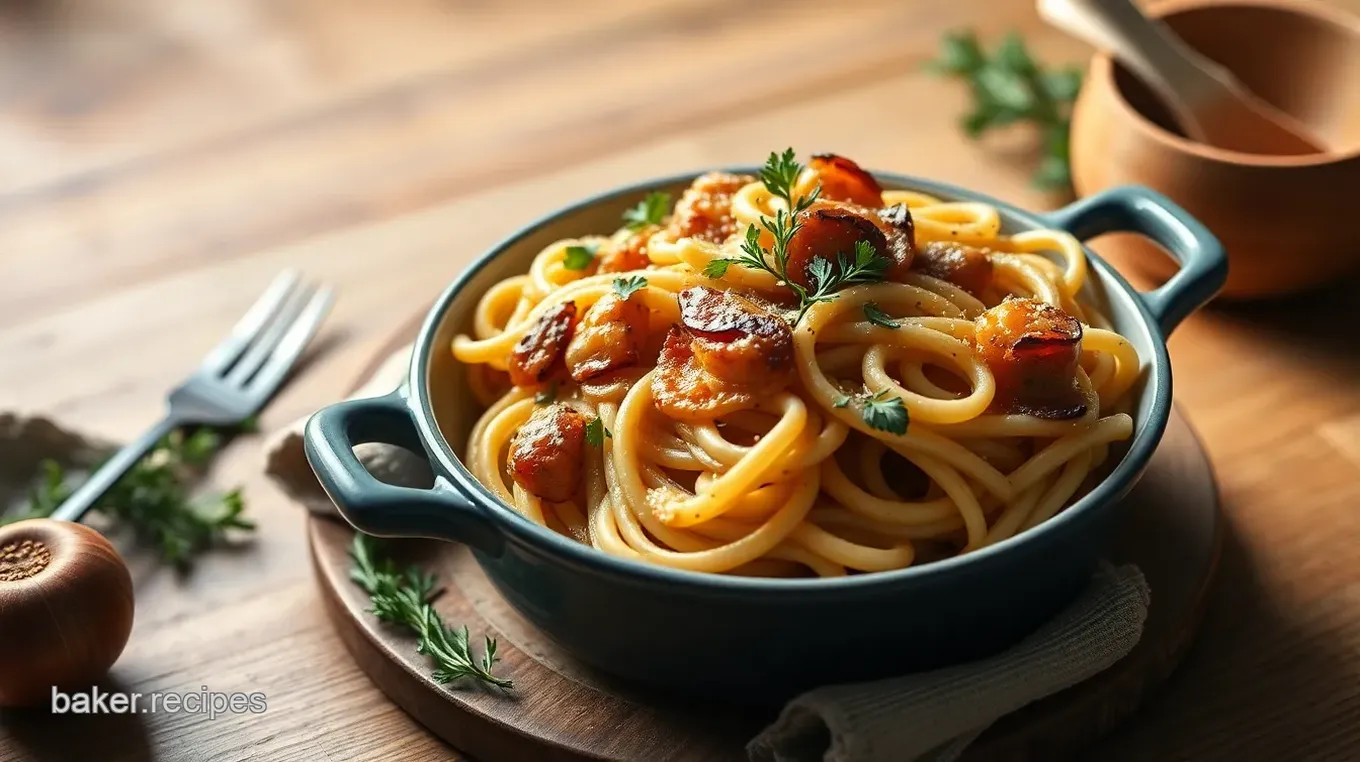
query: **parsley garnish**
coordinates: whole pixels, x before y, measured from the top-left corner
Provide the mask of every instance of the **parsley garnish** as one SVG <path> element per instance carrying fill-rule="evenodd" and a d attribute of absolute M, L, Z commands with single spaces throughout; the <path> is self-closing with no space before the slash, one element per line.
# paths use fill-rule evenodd
<path fill-rule="evenodd" d="M 357 532 L 350 550 L 352 562 L 349 578 L 370 595 L 371 611 L 380 621 L 405 628 L 417 636 L 417 652 L 430 657 L 435 663 L 433 678 L 442 684 L 469 677 L 500 688 L 512 688 L 512 681 L 494 676 L 491 671 L 497 661 L 495 640 L 488 636 L 484 640 L 484 652 L 480 661 L 472 656 L 467 627 L 449 628 L 431 604 L 440 592 L 435 589 L 435 577 L 413 566 L 399 573 L 390 559 L 378 559 L 377 541 L 367 535 Z"/>
<path fill-rule="evenodd" d="M 901 324 L 899 321 L 891 317 L 884 312 L 873 302 L 866 302 L 863 306 L 863 312 L 867 320 L 872 323 L 881 326 L 889 328 L 898 328 Z"/>
<path fill-rule="evenodd" d="M 630 230 L 637 231 L 652 225 L 659 225 L 664 219 L 670 208 L 670 194 L 663 192 L 650 192 L 638 205 L 625 211 L 622 216 L 626 227 Z"/>
<path fill-rule="evenodd" d="M 538 405 L 547 405 L 553 402 L 557 393 L 557 382 L 553 381 L 547 387 L 540 391 L 535 396 L 535 403 Z"/>
<path fill-rule="evenodd" d="M 882 281 L 888 265 L 886 258 L 880 256 L 871 244 L 865 241 L 858 241 L 855 245 L 855 254 L 853 262 L 843 253 L 838 256 L 836 265 L 821 257 L 814 258 L 808 268 L 811 282 L 815 289 L 800 306 L 795 325 L 814 303 L 834 301 L 836 292 L 847 285 Z"/>
<path fill-rule="evenodd" d="M 838 408 L 844 408 L 848 406 L 851 400 L 849 396 L 842 395 L 833 403 L 833 407 Z"/>
<path fill-rule="evenodd" d="M 563 264 L 565 268 L 578 271 L 587 270 L 594 260 L 598 247 L 594 245 L 571 245 L 566 248 Z"/>
<path fill-rule="evenodd" d="M 136 536 L 154 545 L 163 561 L 182 568 L 188 567 L 196 555 L 212 546 L 224 544 L 232 531 L 252 531 L 256 525 L 244 516 L 244 502 L 240 489 L 193 499 L 190 494 L 192 483 L 210 458 L 222 445 L 222 436 L 212 429 L 200 428 L 188 433 L 177 431 L 169 435 L 125 475 L 93 506 L 93 510 L 133 530 Z M 69 485 L 61 464 L 48 460 L 41 463 L 42 481 L 31 490 L 27 511 L 0 519 L 0 524 L 51 515 L 72 493 L 76 485 Z"/>
<path fill-rule="evenodd" d="M 625 300 L 629 299 L 632 294 L 648 285 L 647 279 L 643 276 L 634 275 L 627 278 L 615 278 L 613 281 L 613 288 L 615 292 L 620 298 Z"/>
<path fill-rule="evenodd" d="M 793 187 L 804 167 L 796 159 L 796 152 L 790 146 L 781 154 L 771 153 L 759 174 L 760 179 L 770 193 L 785 200 L 792 209 L 794 205 L 792 198 Z M 799 211 L 814 202 L 820 194 L 820 187 L 800 202 Z"/>
<path fill-rule="evenodd" d="M 605 437 L 612 438 L 612 434 L 604 426 L 602 420 L 598 417 L 596 417 L 586 424 L 585 431 L 585 438 L 588 445 L 596 447 L 602 446 Z"/>
<path fill-rule="evenodd" d="M 1020 122 L 1032 122 L 1040 132 L 1044 154 L 1031 180 L 1040 188 L 1058 190 L 1070 188 L 1069 137 L 1071 106 L 1081 86 L 1081 72 L 1076 66 L 1046 71 L 1032 58 L 1019 34 L 1013 32 L 1003 39 L 994 55 L 988 59 L 974 34 L 971 30 L 948 34 L 944 40 L 940 58 L 930 65 L 936 71 L 961 78 L 969 84 L 975 108 L 961 120 L 961 128 L 974 139 L 991 129 Z"/>
<path fill-rule="evenodd" d="M 791 147 L 781 154 L 772 152 L 759 174 L 768 191 L 773 195 L 784 200 L 788 209 L 778 209 L 774 218 L 762 217 L 761 226 L 772 234 L 774 241 L 772 248 L 763 248 L 760 243 L 760 229 L 753 225 L 748 226 L 739 257 L 713 259 L 702 271 L 707 278 L 722 278 L 733 263 L 772 274 L 778 284 L 789 287 L 799 299 L 799 309 L 792 323 L 796 325 L 813 304 L 834 300 L 836 291 L 850 284 L 881 281 L 889 263 L 866 241 L 856 242 L 853 259 L 844 251 L 833 261 L 817 256 L 809 263 L 807 273 L 812 288 L 806 288 L 788 278 L 788 246 L 802 225 L 797 216 L 806 210 L 820 197 L 820 187 L 797 199 L 793 199 L 793 188 L 804 167 L 798 162 Z"/>
<path fill-rule="evenodd" d="M 909 421 L 908 411 L 900 397 L 888 397 L 886 389 L 863 400 L 861 404 L 861 417 L 869 427 L 900 435 L 906 434 Z"/>
<path fill-rule="evenodd" d="M 724 277 L 730 265 L 738 260 L 727 258 L 711 259 L 702 272 L 705 277 L 716 279 L 720 279 Z"/>

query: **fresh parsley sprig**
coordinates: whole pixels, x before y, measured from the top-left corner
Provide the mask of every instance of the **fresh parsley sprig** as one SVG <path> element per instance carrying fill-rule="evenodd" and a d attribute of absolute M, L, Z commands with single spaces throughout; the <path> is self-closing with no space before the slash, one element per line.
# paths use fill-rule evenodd
<path fill-rule="evenodd" d="M 858 241 L 855 246 L 855 255 L 853 261 L 842 253 L 838 257 L 835 265 L 821 257 L 814 258 L 808 268 L 809 277 L 814 289 L 800 306 L 795 325 L 813 304 L 832 301 L 836 298 L 836 292 L 848 285 L 883 281 L 888 264 L 887 260 L 878 254 L 872 245 L 865 241 Z"/>
<path fill-rule="evenodd" d="M 857 241 L 853 258 L 842 251 L 834 261 L 815 256 L 808 266 L 809 289 L 790 279 L 788 273 L 789 244 L 803 225 L 798 216 L 819 199 L 821 190 L 819 186 L 806 195 L 794 199 L 794 187 L 803 169 L 791 147 L 781 154 L 772 152 L 758 175 L 771 195 L 784 200 L 786 208 L 777 209 L 774 218 L 762 217 L 761 225 L 774 239 L 769 249 L 761 245 L 761 231 L 754 224 L 748 226 L 738 257 L 717 258 L 710 261 L 702 273 L 707 277 L 717 279 L 724 277 L 732 264 L 770 273 L 779 285 L 787 286 L 798 298 L 799 306 L 793 325 L 797 325 L 813 304 L 834 300 L 837 291 L 850 284 L 882 281 L 889 262 L 866 241 Z"/>
<path fill-rule="evenodd" d="M 888 396 L 887 389 L 862 400 L 861 405 L 861 415 L 866 424 L 873 428 L 899 435 L 906 434 L 909 422 L 909 416 L 903 400 L 896 396 Z"/>
<path fill-rule="evenodd" d="M 793 188 L 803 168 L 791 147 L 780 154 L 772 151 L 759 174 L 762 182 L 773 196 L 784 199 L 786 208 L 777 210 L 775 218 L 761 217 L 761 226 L 772 235 L 774 242 L 771 248 L 762 247 L 760 242 L 761 232 L 754 224 L 748 226 L 740 249 L 741 257 L 713 259 L 705 268 L 704 276 L 717 279 L 723 277 L 731 265 L 735 264 L 770 273 L 782 285 L 787 285 L 803 300 L 808 294 L 800 285 L 791 281 L 787 275 L 788 246 L 793 237 L 803 225 L 796 215 L 807 210 L 820 196 L 820 187 L 814 188 L 810 193 L 795 200 L 793 196 Z"/>
<path fill-rule="evenodd" d="M 443 685 L 466 677 L 501 688 L 513 688 L 513 681 L 495 676 L 491 671 L 497 661 L 495 639 L 485 636 L 482 659 L 476 659 L 471 651 L 468 629 L 448 627 L 431 604 L 439 592 L 435 587 L 435 578 L 416 567 L 408 567 L 400 573 L 390 559 L 380 559 L 376 539 L 358 532 L 349 551 L 352 562 L 350 578 L 369 595 L 373 614 L 381 621 L 403 627 L 417 636 L 417 652 L 430 657 L 436 666 L 431 676 Z"/>
<path fill-rule="evenodd" d="M 669 193 L 653 191 L 649 193 L 638 205 L 625 211 L 622 216 L 626 227 L 633 231 L 638 231 L 652 225 L 659 225 L 664 220 L 671 205 L 671 197 Z"/>
<path fill-rule="evenodd" d="M 566 247 L 563 263 L 564 267 L 571 270 L 582 271 L 588 269 L 595 259 L 598 247 L 592 244 L 572 245 Z"/>
<path fill-rule="evenodd" d="M 1036 186 L 1049 190 L 1070 189 L 1069 136 L 1071 107 L 1081 86 L 1081 71 L 1073 65 L 1046 71 L 1030 54 L 1022 37 L 1016 32 L 1009 33 L 990 57 L 984 52 L 974 32 L 964 30 L 951 33 L 944 38 L 940 57 L 929 65 L 934 71 L 966 80 L 973 97 L 973 110 L 962 118 L 961 127 L 969 137 L 978 138 L 989 130 L 1007 125 L 1026 122 L 1032 123 L 1040 132 L 1043 154 L 1032 180 Z"/>
<path fill-rule="evenodd" d="M 648 282 L 645 276 L 636 275 L 626 278 L 620 277 L 613 279 L 612 284 L 613 290 L 621 299 L 626 300 L 630 298 L 632 294 L 647 286 Z"/>
<path fill-rule="evenodd" d="M 901 321 L 890 316 L 886 313 L 874 302 L 865 302 L 862 308 L 865 317 L 870 323 L 888 328 L 897 328 L 901 326 Z"/>
<path fill-rule="evenodd" d="M 594 447 L 602 447 L 605 437 L 612 438 L 612 434 L 604 425 L 600 417 L 596 417 L 588 422 L 585 427 L 585 440 L 588 445 Z"/>
<path fill-rule="evenodd" d="M 861 418 L 869 427 L 904 436 L 909 426 L 909 413 L 901 397 L 889 396 L 886 389 L 870 396 L 860 396 L 858 403 Z M 833 401 L 833 407 L 839 409 L 847 408 L 856 400 L 846 394 Z"/>
<path fill-rule="evenodd" d="M 793 198 L 794 187 L 805 166 L 797 161 L 795 151 L 790 146 L 781 155 L 772 151 L 764 166 L 759 173 L 759 177 L 769 192 L 777 197 L 784 199 L 789 209 L 795 213 L 803 211 L 816 201 L 820 194 L 820 186 L 796 202 Z"/>
<path fill-rule="evenodd" d="M 164 563 L 186 569 L 197 554 L 213 546 L 225 544 L 232 533 L 254 531 L 255 524 L 244 516 L 245 505 L 240 489 L 192 498 L 191 488 L 195 475 L 221 446 L 224 437 L 216 431 L 202 427 L 187 433 L 176 431 L 166 437 L 126 474 L 91 509 L 109 518 L 116 525 L 130 528 L 137 537 L 155 547 Z M 72 494 L 77 485 L 69 484 L 67 475 L 59 463 L 47 459 L 40 466 L 43 477 L 30 492 L 27 510 L 16 515 L 0 517 L 0 524 L 49 516 Z M 256 424 L 250 421 L 240 424 L 239 430 L 252 430 Z"/>

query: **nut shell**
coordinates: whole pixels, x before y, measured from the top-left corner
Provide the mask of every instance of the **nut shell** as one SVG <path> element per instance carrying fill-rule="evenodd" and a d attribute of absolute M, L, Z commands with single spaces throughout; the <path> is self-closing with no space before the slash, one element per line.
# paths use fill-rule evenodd
<path fill-rule="evenodd" d="M 33 706 L 49 700 L 52 689 L 86 689 L 101 680 L 120 655 L 130 635 L 134 617 L 134 598 L 131 578 L 123 559 L 103 535 L 81 524 L 33 518 L 0 528 L 0 706 Z"/>

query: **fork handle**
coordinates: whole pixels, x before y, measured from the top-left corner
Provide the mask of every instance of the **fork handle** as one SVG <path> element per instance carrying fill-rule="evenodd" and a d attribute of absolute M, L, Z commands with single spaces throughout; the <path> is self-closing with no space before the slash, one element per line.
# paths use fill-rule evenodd
<path fill-rule="evenodd" d="M 180 421 L 172 415 L 167 415 L 137 438 L 123 447 L 90 476 L 77 490 L 54 511 L 51 518 L 56 520 L 78 522 L 95 503 L 124 475 L 146 455 L 157 443 L 180 425 Z"/>

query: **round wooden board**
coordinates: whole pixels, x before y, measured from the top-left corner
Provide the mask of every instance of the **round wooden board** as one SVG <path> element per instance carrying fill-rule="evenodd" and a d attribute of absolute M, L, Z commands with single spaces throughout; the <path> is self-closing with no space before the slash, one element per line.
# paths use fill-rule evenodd
<path fill-rule="evenodd" d="M 458 544 L 411 540 L 390 544 L 403 562 L 416 563 L 437 574 L 445 589 L 436 606 L 449 624 L 467 625 L 476 643 L 483 632 L 498 639 L 498 673 L 513 679 L 517 688 L 510 694 L 434 683 L 426 659 L 415 652 L 413 638 L 380 625 L 366 610 L 367 597 L 348 580 L 348 550 L 354 531 L 341 521 L 309 517 L 309 545 L 322 597 L 336 629 L 356 662 L 395 703 L 451 745 L 485 762 L 532 760 L 540 762 L 595 760 L 696 762 L 745 761 L 745 745 L 774 715 L 740 714 L 729 708 L 695 707 L 619 685 L 607 676 L 573 661 L 504 602 L 466 549 Z M 1179 410 L 1174 409 L 1168 429 L 1142 480 L 1129 496 L 1112 560 L 1138 564 L 1152 591 L 1149 615 L 1140 644 L 1120 662 L 1084 683 L 1034 703 L 998 721 L 966 751 L 960 762 L 1048 762 L 1073 755 L 1127 718 L 1172 673 L 1196 632 L 1220 553 L 1223 528 L 1212 469 L 1204 449 Z M 420 321 L 414 319 L 395 334 L 356 382 L 356 388 L 390 353 L 412 340 Z"/>

